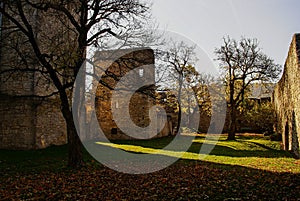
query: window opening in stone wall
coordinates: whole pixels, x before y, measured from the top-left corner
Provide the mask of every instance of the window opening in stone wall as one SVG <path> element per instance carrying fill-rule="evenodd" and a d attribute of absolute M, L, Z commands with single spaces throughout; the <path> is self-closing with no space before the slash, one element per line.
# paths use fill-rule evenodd
<path fill-rule="evenodd" d="M 296 158 L 300 158 L 299 145 L 299 141 L 297 133 L 297 126 L 295 114 L 295 111 L 293 111 L 292 114 L 292 123 L 291 121 L 292 125 L 291 132 L 292 132 L 291 139 L 292 137 L 291 142 L 292 140 L 291 150 L 292 150 L 294 155 Z"/>
<path fill-rule="evenodd" d="M 144 69 L 139 69 L 139 76 L 142 77 L 144 76 Z"/>
<path fill-rule="evenodd" d="M 117 128 L 112 128 L 111 130 L 111 134 L 117 134 Z"/>

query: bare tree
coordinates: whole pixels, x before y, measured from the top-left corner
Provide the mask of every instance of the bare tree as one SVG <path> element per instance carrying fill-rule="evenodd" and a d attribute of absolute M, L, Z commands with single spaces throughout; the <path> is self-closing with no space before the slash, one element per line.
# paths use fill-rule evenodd
<path fill-rule="evenodd" d="M 194 68 L 190 67 L 193 66 L 197 59 L 196 57 L 195 50 L 196 46 L 190 46 L 182 41 L 181 42 L 173 41 L 171 39 L 171 46 L 164 53 L 163 60 L 166 64 L 166 66 L 169 70 L 168 75 L 173 81 L 174 85 L 177 85 L 177 89 L 178 109 L 177 132 L 179 132 L 181 119 L 181 115 L 182 109 L 180 105 L 181 105 L 182 91 L 184 86 L 184 82 L 186 78 L 190 76 L 191 72 Z"/>
<path fill-rule="evenodd" d="M 248 88 L 250 84 L 256 81 L 271 81 L 277 78 L 279 74 L 280 70 L 280 66 L 274 63 L 274 60 L 270 58 L 262 52 L 259 46 L 257 39 L 251 39 L 243 38 L 239 41 L 234 40 L 229 37 L 223 37 L 223 45 L 215 50 L 215 54 L 217 55 L 217 60 L 221 61 L 220 62 L 220 67 L 224 75 L 223 79 L 226 85 L 228 95 L 227 102 L 230 112 L 230 116 L 228 136 L 228 140 L 235 140 L 236 126 L 237 109 L 245 99 L 246 93 L 245 93 Z"/>
<path fill-rule="evenodd" d="M 58 95 L 61 103 L 61 111 L 66 122 L 69 147 L 69 154 L 68 165 L 74 167 L 80 167 L 83 161 L 80 140 L 75 128 L 75 123 L 72 115 L 72 111 L 79 111 L 80 100 L 75 100 L 72 106 L 72 89 L 77 75 L 86 58 L 86 53 L 87 47 L 92 45 L 97 46 L 111 44 L 113 43 L 119 45 L 125 43 L 120 40 L 125 39 L 128 41 L 130 30 L 137 30 L 142 28 L 144 20 L 148 18 L 149 4 L 138 0 L 83 0 L 77 1 L 59 0 L 2 0 L 0 11 L 4 19 L 8 22 L 1 30 L 6 32 L 4 40 L 16 39 L 17 36 L 20 39 L 17 44 L 13 49 L 20 54 L 17 56 L 22 62 L 22 68 L 17 65 L 12 66 L 1 73 L 27 72 L 34 72 L 39 74 L 39 76 L 50 82 L 53 87 L 49 94 L 32 94 L 30 95 L 44 98 L 54 95 Z M 84 90 L 84 86 L 75 86 L 75 93 L 80 93 Z M 22 48 L 18 47 L 22 43 Z"/>

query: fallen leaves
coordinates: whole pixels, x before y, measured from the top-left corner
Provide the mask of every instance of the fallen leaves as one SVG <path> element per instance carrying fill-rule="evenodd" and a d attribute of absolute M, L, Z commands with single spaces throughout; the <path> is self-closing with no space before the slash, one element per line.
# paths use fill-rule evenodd
<path fill-rule="evenodd" d="M 71 170 L 66 168 L 59 172 L 49 170 L 38 173 L 28 173 L 8 175 L 1 178 L 0 195 L 0 200 L 255 200 L 259 199 L 264 200 L 297 200 L 300 196 L 300 175 L 288 173 L 277 173 L 236 166 L 220 165 L 202 162 L 183 162 L 181 161 L 161 171 L 149 174 L 141 175 L 132 175 L 119 173 L 109 169 L 100 165 L 89 165 L 79 170 Z"/>

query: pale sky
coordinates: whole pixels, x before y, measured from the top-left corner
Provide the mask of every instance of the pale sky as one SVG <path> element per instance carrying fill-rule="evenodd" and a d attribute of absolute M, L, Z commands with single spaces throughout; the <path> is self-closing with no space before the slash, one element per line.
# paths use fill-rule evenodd
<path fill-rule="evenodd" d="M 267 55 L 274 59 L 276 63 L 283 65 L 286 58 L 291 40 L 294 33 L 300 32 L 300 0 L 183 0 L 153 0 L 153 14 L 162 29 L 173 31 L 183 35 L 194 42 L 200 47 L 205 50 L 212 59 L 215 59 L 214 49 L 222 44 L 222 37 L 227 35 L 238 40 L 242 35 L 248 38 L 257 38 L 260 42 L 260 46 Z"/>

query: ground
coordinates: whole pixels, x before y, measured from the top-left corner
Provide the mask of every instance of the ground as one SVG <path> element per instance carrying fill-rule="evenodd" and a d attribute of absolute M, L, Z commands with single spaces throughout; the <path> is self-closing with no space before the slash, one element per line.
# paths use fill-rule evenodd
<path fill-rule="evenodd" d="M 174 164 L 160 171 L 148 174 L 134 175 L 119 173 L 98 163 L 85 152 L 86 166 L 79 170 L 71 170 L 65 166 L 67 158 L 67 146 L 51 147 L 45 150 L 25 151 L 0 151 L 0 200 L 120 200 L 300 200 L 300 161 L 292 158 L 290 154 L 280 150 L 280 143 L 270 141 L 260 136 L 246 136 L 238 136 L 238 141 L 226 141 L 223 135 L 209 156 L 201 160 L 196 156 L 204 140 L 203 136 L 197 136 L 192 146 L 184 157 Z M 100 145 L 98 146 L 114 146 L 132 152 L 148 153 L 149 148 L 155 149 L 163 147 L 170 142 L 173 138 L 163 138 L 147 141 L 116 141 L 112 144 Z M 177 151 L 171 150 L 165 154 L 170 154 L 176 157 Z"/>

